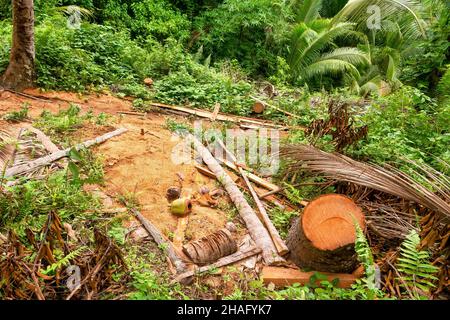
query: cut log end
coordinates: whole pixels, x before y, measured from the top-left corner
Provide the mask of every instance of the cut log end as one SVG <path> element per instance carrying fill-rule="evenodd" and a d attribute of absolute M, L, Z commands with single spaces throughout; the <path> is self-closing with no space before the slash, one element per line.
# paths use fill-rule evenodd
<path fill-rule="evenodd" d="M 363 228 L 365 224 L 364 215 L 360 208 L 350 199 L 342 195 L 332 194 L 322 196 L 309 203 L 302 215 L 292 227 L 287 240 L 287 245 L 291 252 L 290 259 L 301 267 L 311 268 L 318 271 L 331 272 L 352 272 L 356 267 L 357 263 L 357 259 L 354 247 L 354 243 L 356 238 L 355 221 Z"/>
<path fill-rule="evenodd" d="M 301 218 L 304 234 L 312 243 L 315 248 L 322 250 L 333 250 L 355 242 L 356 237 L 355 226 L 355 221 L 357 221 L 361 228 L 364 228 L 364 216 L 362 210 L 350 199 L 342 195 L 334 194 L 322 196 L 311 202 L 305 209 Z"/>
<path fill-rule="evenodd" d="M 253 111 L 254 113 L 259 114 L 263 113 L 265 109 L 265 105 L 263 103 L 259 102 L 255 102 L 253 106 Z"/>

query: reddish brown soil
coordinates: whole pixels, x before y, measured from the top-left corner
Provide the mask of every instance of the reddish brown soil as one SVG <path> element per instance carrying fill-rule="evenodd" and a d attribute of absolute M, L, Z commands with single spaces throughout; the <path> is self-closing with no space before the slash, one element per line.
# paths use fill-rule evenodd
<path fill-rule="evenodd" d="M 51 101 L 31 99 L 8 92 L 0 92 L 0 116 L 7 112 L 14 110 L 19 110 L 23 103 L 28 103 L 30 107 L 29 115 L 33 118 L 39 116 L 43 110 L 57 111 L 68 106 L 70 101 L 79 105 L 83 111 L 93 110 L 95 114 L 103 112 L 114 116 L 113 127 L 127 127 L 128 132 L 112 139 L 94 149 L 97 154 L 101 156 L 104 162 L 105 174 L 105 185 L 102 190 L 110 196 L 115 197 L 122 195 L 134 195 L 142 206 L 142 213 L 167 235 L 171 235 L 176 230 L 177 220 L 169 211 L 169 204 L 165 197 L 167 188 L 179 185 L 177 173 L 184 177 L 183 186 L 183 196 L 188 196 L 196 193 L 202 185 L 207 185 L 212 191 L 216 186 L 216 182 L 198 173 L 192 164 L 176 165 L 171 160 L 171 150 L 178 142 L 173 140 L 172 133 L 164 127 L 168 117 L 178 121 L 186 120 L 185 118 L 171 115 L 165 116 L 155 113 L 150 114 L 145 119 L 138 116 L 126 115 L 119 116 L 117 111 L 131 111 L 131 102 L 108 95 L 93 94 L 87 95 L 81 95 L 73 93 L 59 92 L 43 93 L 34 89 L 25 93 L 51 98 Z M 196 239 L 215 231 L 226 224 L 226 214 L 220 210 L 195 204 L 186 233 L 188 238 Z M 76 134 L 77 140 L 83 140 L 97 136 L 112 129 L 92 125 L 83 127 Z M 14 125 L 0 120 L 0 128 L 15 129 L 20 128 L 20 123 Z"/>

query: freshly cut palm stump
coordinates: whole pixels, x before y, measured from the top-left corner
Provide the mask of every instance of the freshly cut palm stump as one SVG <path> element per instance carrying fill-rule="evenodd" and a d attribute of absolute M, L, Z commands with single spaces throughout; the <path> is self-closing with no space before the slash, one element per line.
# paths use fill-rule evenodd
<path fill-rule="evenodd" d="M 320 196 L 308 204 L 301 215 L 293 225 L 289 232 L 286 243 L 291 252 L 290 259 L 301 268 L 307 268 L 318 271 L 340 273 L 350 273 L 356 268 L 358 263 L 354 247 L 354 243 L 356 238 L 355 221 L 357 221 L 361 228 L 364 228 L 365 222 L 364 215 L 361 209 L 350 199 L 342 195 L 334 194 Z"/>

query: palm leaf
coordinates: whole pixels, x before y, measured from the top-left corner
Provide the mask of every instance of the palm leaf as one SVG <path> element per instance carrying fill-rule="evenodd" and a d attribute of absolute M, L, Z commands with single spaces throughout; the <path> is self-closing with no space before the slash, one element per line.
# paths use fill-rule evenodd
<path fill-rule="evenodd" d="M 441 198 L 414 180 L 406 174 L 390 166 L 383 167 L 373 164 L 362 163 L 337 153 L 327 153 L 312 146 L 304 145 L 292 145 L 282 148 L 281 154 L 292 162 L 289 170 L 297 170 L 304 169 L 321 174 L 328 178 L 343 181 L 360 185 L 384 192 L 404 199 L 413 201 L 426 207 L 440 214 L 447 220 L 450 218 L 450 205 Z M 429 185 L 436 185 L 433 181 L 422 175 L 423 181 L 428 181 Z M 450 190 L 445 190 L 448 196 Z M 421 173 L 415 172 L 416 176 Z"/>
<path fill-rule="evenodd" d="M 322 0 L 303 0 L 301 3 L 297 1 L 295 5 L 297 6 L 296 11 L 296 21 L 299 22 L 303 22 L 308 23 L 313 21 L 320 17 L 319 12 L 321 10 L 322 4 Z"/>
<path fill-rule="evenodd" d="M 425 37 L 424 21 L 419 16 L 422 9 L 420 2 L 412 0 L 350 0 L 347 4 L 333 19 L 334 24 L 344 21 L 350 21 L 354 22 L 358 25 L 358 29 L 363 29 L 367 30 L 366 22 L 369 17 L 366 9 L 370 6 L 378 6 L 382 15 L 382 20 L 398 21 L 400 26 L 404 30 L 403 34 L 408 35 L 408 37 L 416 37 L 421 36 Z"/>
<path fill-rule="evenodd" d="M 312 64 L 305 68 L 302 72 L 302 76 L 306 79 L 313 78 L 317 76 L 328 75 L 335 75 L 335 76 L 348 73 L 352 75 L 352 77 L 356 79 L 360 76 L 359 72 L 356 67 L 352 64 L 348 62 L 342 60 L 336 59 L 327 59 L 325 60 L 321 60 Z"/>

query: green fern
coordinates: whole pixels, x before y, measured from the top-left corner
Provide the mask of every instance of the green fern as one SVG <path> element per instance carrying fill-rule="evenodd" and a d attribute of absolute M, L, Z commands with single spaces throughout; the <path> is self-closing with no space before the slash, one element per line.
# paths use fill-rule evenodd
<path fill-rule="evenodd" d="M 422 292 L 427 293 L 435 286 L 433 282 L 439 279 L 434 275 L 440 270 L 429 262 L 430 257 L 428 252 L 423 250 L 419 252 L 418 247 L 420 243 L 420 237 L 416 230 L 412 230 L 403 242 L 400 248 L 400 256 L 397 260 L 396 266 L 401 276 L 401 284 L 415 295 L 415 297 L 420 297 Z"/>
<path fill-rule="evenodd" d="M 69 265 L 70 261 L 80 256 L 82 252 L 86 250 L 87 249 L 86 245 L 81 247 L 71 252 L 61 259 L 49 266 L 44 270 L 40 272 L 45 275 L 50 275 L 54 274 L 57 270 L 63 267 Z"/>
<path fill-rule="evenodd" d="M 365 278 L 362 280 L 366 287 L 368 291 L 368 298 L 371 299 L 375 298 L 378 290 L 376 286 L 376 271 L 373 257 L 372 252 L 365 236 L 357 221 L 355 220 L 356 237 L 355 244 L 355 250 L 357 254 L 358 260 L 363 266 L 365 271 Z"/>

